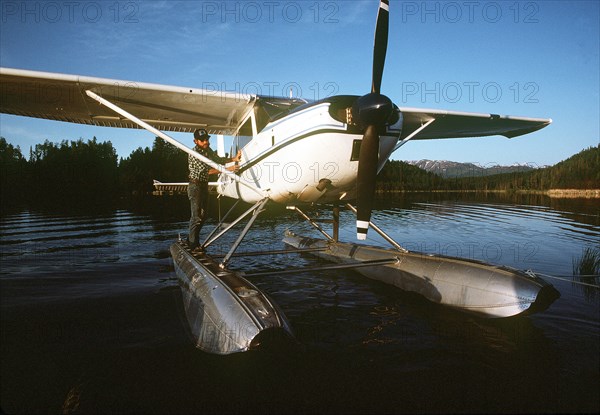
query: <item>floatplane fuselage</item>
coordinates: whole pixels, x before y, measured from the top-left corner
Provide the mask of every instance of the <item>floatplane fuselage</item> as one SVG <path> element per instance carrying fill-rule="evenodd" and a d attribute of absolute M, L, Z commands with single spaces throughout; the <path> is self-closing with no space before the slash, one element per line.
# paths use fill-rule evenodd
<path fill-rule="evenodd" d="M 230 176 L 223 174 L 218 181 L 217 190 L 219 194 L 250 203 L 255 203 L 265 197 L 279 204 L 347 202 L 356 198 L 356 186 L 360 148 L 363 136 L 362 132 L 349 118 L 351 105 L 358 97 L 347 96 L 327 99 L 314 103 L 308 103 L 295 108 L 286 115 L 265 125 L 260 132 L 254 134 L 251 140 L 241 147 L 242 155 L 238 173 L 244 186 Z M 402 116 L 397 108 L 397 122 L 386 126 L 380 137 L 377 166 L 378 173 L 395 149 L 401 133 Z M 237 137 L 246 137 L 244 130 L 251 132 L 258 123 L 262 105 L 259 101 L 241 124 Z"/>

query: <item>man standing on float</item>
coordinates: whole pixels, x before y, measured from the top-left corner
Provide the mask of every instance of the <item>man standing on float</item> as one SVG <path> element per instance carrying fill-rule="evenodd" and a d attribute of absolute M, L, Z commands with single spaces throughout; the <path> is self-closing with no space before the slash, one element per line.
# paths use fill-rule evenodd
<path fill-rule="evenodd" d="M 189 226 L 188 246 L 192 249 L 199 250 L 203 249 L 199 244 L 199 233 L 206 219 L 209 198 L 208 183 L 209 175 L 218 173 L 220 172 L 189 154 L 188 159 L 189 174 L 188 197 L 190 201 L 191 216 Z M 209 141 L 210 137 L 205 129 L 199 129 L 194 132 L 194 140 L 195 146 L 193 150 L 219 164 L 224 164 L 228 162 L 237 162 L 234 166 L 229 167 L 228 170 L 232 171 L 236 171 L 238 167 L 237 164 L 241 157 L 241 149 L 234 158 L 219 157 L 215 151 L 211 149 Z"/>

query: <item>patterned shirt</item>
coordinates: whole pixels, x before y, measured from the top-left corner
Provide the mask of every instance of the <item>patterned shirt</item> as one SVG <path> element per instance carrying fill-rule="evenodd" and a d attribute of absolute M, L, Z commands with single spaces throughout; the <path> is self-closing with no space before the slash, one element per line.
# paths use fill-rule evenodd
<path fill-rule="evenodd" d="M 208 182 L 208 173 L 211 167 L 191 155 L 188 155 L 189 180 L 192 181 Z M 208 158 L 218 164 L 224 164 L 229 161 L 229 158 L 217 156 L 219 155 L 209 147 L 207 149 L 203 149 L 195 145 L 194 151 Z"/>

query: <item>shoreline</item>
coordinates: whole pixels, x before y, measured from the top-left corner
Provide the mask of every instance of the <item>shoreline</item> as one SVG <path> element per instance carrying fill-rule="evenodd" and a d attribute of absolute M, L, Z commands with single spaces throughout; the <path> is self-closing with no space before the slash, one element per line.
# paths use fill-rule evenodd
<path fill-rule="evenodd" d="M 519 194 L 544 195 L 553 198 L 584 198 L 589 199 L 600 198 L 600 189 L 550 189 L 548 190 L 376 190 L 376 193 L 380 194 L 391 193 L 489 193 L 508 194 L 512 193 Z"/>
<path fill-rule="evenodd" d="M 547 196 L 551 198 L 561 198 L 565 199 L 572 198 L 576 198 L 595 199 L 600 198 L 600 189 L 550 189 L 548 190 L 375 190 L 376 194 L 414 193 L 472 193 L 495 194 L 509 194 L 538 195 Z M 170 189 L 168 190 L 157 190 L 148 193 L 148 195 L 157 196 L 164 196 L 183 195 L 188 193 L 179 189 Z M 210 194 L 216 194 L 214 191 Z"/>
<path fill-rule="evenodd" d="M 600 198 L 600 189 L 551 189 L 545 192 L 549 197 L 554 198 Z"/>

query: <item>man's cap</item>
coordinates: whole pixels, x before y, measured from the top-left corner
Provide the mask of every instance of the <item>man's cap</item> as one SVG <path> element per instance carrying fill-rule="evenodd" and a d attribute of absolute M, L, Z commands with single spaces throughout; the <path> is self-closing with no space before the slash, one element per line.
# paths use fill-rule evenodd
<path fill-rule="evenodd" d="M 210 136 L 205 129 L 198 129 L 194 131 L 194 140 L 205 140 L 210 138 Z"/>

